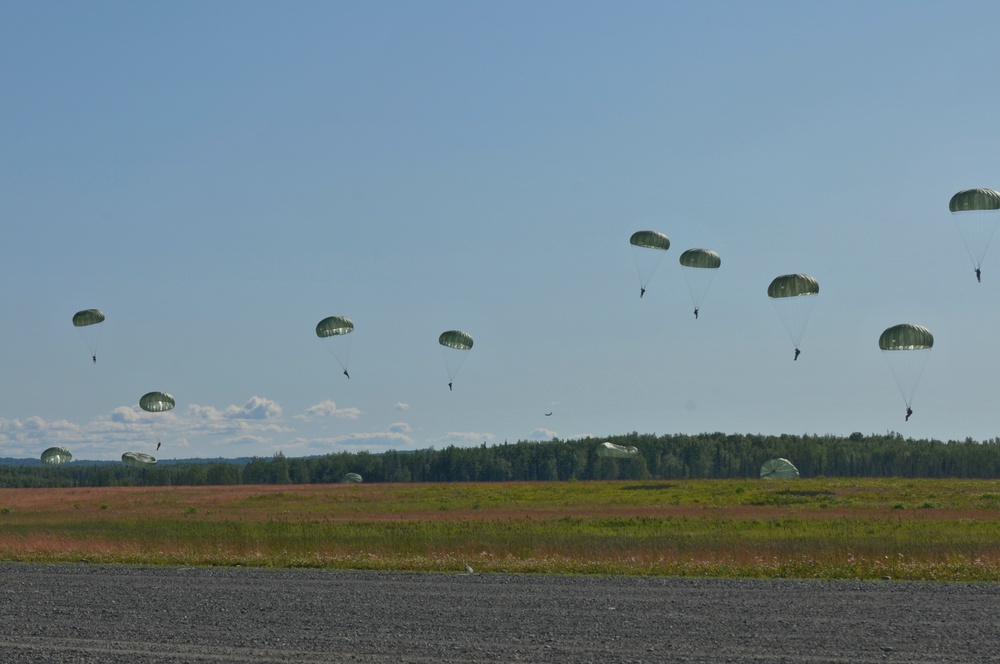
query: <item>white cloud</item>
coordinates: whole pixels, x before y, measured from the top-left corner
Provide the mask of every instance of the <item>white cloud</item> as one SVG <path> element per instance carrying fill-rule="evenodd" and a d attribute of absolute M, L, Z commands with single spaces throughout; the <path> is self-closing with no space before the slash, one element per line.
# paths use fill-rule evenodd
<path fill-rule="evenodd" d="M 440 441 L 447 443 L 451 442 L 490 441 L 494 439 L 494 435 L 489 433 L 469 432 L 446 432 Z"/>
<path fill-rule="evenodd" d="M 543 428 L 539 428 L 534 430 L 533 430 L 529 436 L 529 439 L 534 440 L 550 440 L 557 437 L 556 432 Z"/>
<path fill-rule="evenodd" d="M 397 422 L 392 424 L 388 426 L 388 431 L 396 433 L 410 433 L 412 430 L 408 423 L 401 422 Z"/>
<path fill-rule="evenodd" d="M 357 419 L 363 413 L 360 409 L 352 407 L 344 408 L 338 408 L 337 404 L 331 400 L 327 400 L 307 408 L 304 412 L 304 416 L 316 417 L 335 417 L 345 419 Z M 303 416 L 297 416 L 302 418 Z"/>
<path fill-rule="evenodd" d="M 187 410 L 189 414 L 199 419 L 212 421 L 227 420 L 263 420 L 280 418 L 282 414 L 282 407 L 272 400 L 257 396 L 253 396 L 242 406 L 231 405 L 222 410 L 209 406 L 190 405 Z"/>
<path fill-rule="evenodd" d="M 407 411 L 410 409 L 410 405 L 406 403 L 398 402 L 392 407 L 396 410 L 401 411 Z"/>

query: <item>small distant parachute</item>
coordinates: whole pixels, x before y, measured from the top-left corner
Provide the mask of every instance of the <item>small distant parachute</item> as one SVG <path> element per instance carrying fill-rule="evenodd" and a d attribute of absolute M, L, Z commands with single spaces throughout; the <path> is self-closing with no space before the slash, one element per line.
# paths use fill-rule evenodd
<path fill-rule="evenodd" d="M 958 192 L 950 200 L 949 207 L 972 261 L 978 279 L 980 275 L 981 266 L 990 243 L 997 227 L 997 223 L 1000 218 L 1000 193 L 991 189 L 971 189 Z"/>
<path fill-rule="evenodd" d="M 155 413 L 168 411 L 174 408 L 176 404 L 174 398 L 169 394 L 157 391 L 147 393 L 142 396 L 139 401 L 139 405 L 142 410 Z"/>
<path fill-rule="evenodd" d="M 99 309 L 88 309 L 79 311 L 73 315 L 72 322 L 91 354 L 94 363 L 96 363 L 97 350 L 99 345 L 101 335 L 104 326 L 99 324 L 105 322 L 105 316 Z"/>
<path fill-rule="evenodd" d="M 768 295 L 774 306 L 794 345 L 796 351 L 794 360 L 798 358 L 801 341 L 815 302 L 816 296 L 819 292 L 819 284 L 813 277 L 803 274 L 790 274 L 777 277 L 771 282 L 768 288 Z"/>
<path fill-rule="evenodd" d="M 320 321 L 316 326 L 316 334 L 318 338 L 326 340 L 324 344 L 340 365 L 345 376 L 349 378 L 348 367 L 352 338 L 351 334 L 354 330 L 354 324 L 349 318 L 342 316 L 330 316 Z"/>
<path fill-rule="evenodd" d="M 340 483 L 362 483 L 363 479 L 362 476 L 356 473 L 351 472 L 346 474 L 341 478 Z"/>
<path fill-rule="evenodd" d="M 127 452 L 122 454 L 122 461 L 128 465 L 137 466 L 148 466 L 155 465 L 157 462 L 156 458 L 148 454 L 137 452 Z"/>
<path fill-rule="evenodd" d="M 596 454 L 601 457 L 622 458 L 632 458 L 638 456 L 638 448 L 633 446 L 620 446 L 606 441 L 597 446 Z"/>
<path fill-rule="evenodd" d="M 647 285 L 670 246 L 670 240 L 666 235 L 657 231 L 643 230 L 632 233 L 630 240 L 633 250 L 633 255 L 640 283 L 640 298 L 644 293 Z"/>
<path fill-rule="evenodd" d="M 684 251 L 680 256 L 679 261 L 690 291 L 696 318 L 709 288 L 721 264 L 721 259 L 717 253 L 707 249 L 696 248 Z"/>
<path fill-rule="evenodd" d="M 905 322 L 888 328 L 879 336 L 879 347 L 888 364 L 907 407 L 908 417 L 913 398 L 934 341 L 932 333 L 925 327 Z"/>
<path fill-rule="evenodd" d="M 51 447 L 43 451 L 40 458 L 43 463 L 54 465 L 68 462 L 72 460 L 72 453 L 64 447 L 58 446 L 54 447 Z"/>
<path fill-rule="evenodd" d="M 760 470 L 760 479 L 793 479 L 799 477 L 799 472 L 795 466 L 788 460 L 784 458 L 776 458 L 765 461 Z"/>
<path fill-rule="evenodd" d="M 468 333 L 457 330 L 449 330 L 439 335 L 439 342 L 449 378 L 449 389 L 452 389 L 452 384 L 466 357 L 467 353 L 473 346 L 473 338 Z"/>

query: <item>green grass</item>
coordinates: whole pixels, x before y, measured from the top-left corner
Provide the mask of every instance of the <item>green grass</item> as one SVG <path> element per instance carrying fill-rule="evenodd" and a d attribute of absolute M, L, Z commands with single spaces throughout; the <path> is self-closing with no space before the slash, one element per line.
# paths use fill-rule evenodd
<path fill-rule="evenodd" d="M 596 482 L 472 484 L 327 485 L 271 487 L 189 487 L 134 489 L 25 489 L 0 491 L 0 558 L 17 561 L 171 565 L 203 565 L 461 571 L 467 562 L 480 572 L 664 575 L 754 578 L 908 579 L 994 582 L 1000 579 L 1000 482 L 953 480 L 866 480 L 814 479 L 789 482 L 736 481 Z"/>

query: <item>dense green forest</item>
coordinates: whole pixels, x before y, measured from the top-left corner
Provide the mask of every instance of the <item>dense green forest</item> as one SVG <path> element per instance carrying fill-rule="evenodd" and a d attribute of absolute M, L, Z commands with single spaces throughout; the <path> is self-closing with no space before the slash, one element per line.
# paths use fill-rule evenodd
<path fill-rule="evenodd" d="M 794 462 L 803 477 L 827 477 L 1000 478 L 1000 438 L 984 441 L 948 441 L 904 439 L 899 433 L 867 436 L 857 432 L 846 438 L 828 435 L 787 435 L 774 436 L 712 433 L 677 436 L 633 433 L 604 439 L 619 445 L 638 447 L 639 455 L 631 459 L 600 458 L 595 451 L 601 439 L 558 440 L 447 448 L 435 450 L 340 453 L 295 459 L 279 453 L 269 458 L 253 458 L 248 461 L 177 462 L 139 468 L 123 464 L 75 462 L 61 465 L 0 465 L 0 487 L 141 486 L 336 483 L 348 472 L 360 473 L 365 482 L 546 481 L 558 480 L 722 478 L 758 477 L 761 464 L 769 458 L 784 457 Z"/>

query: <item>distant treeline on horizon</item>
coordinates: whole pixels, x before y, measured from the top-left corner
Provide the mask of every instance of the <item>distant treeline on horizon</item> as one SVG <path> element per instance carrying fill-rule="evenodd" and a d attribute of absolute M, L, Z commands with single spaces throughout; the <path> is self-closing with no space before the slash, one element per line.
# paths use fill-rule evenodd
<path fill-rule="evenodd" d="M 856 432 L 847 437 L 827 435 L 757 435 L 717 433 L 657 435 L 634 433 L 598 439 L 534 441 L 413 451 L 349 452 L 298 458 L 279 453 L 272 457 L 235 461 L 221 459 L 180 461 L 139 468 L 115 462 L 76 462 L 58 465 L 0 463 L 1 488 L 132 486 L 168 486 L 339 483 L 347 473 L 359 473 L 365 482 L 469 482 L 758 478 L 762 463 L 771 458 L 789 458 L 803 477 L 1000 478 L 1000 439 L 951 441 L 905 439 L 901 434 L 867 435 Z M 597 456 L 596 447 L 603 441 L 638 448 L 638 456 L 626 459 Z"/>

